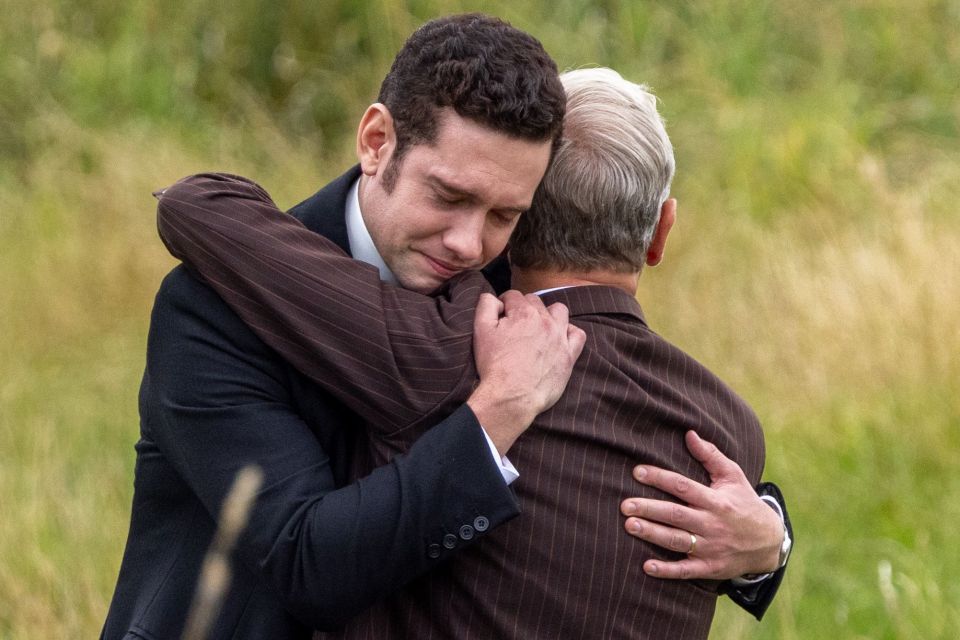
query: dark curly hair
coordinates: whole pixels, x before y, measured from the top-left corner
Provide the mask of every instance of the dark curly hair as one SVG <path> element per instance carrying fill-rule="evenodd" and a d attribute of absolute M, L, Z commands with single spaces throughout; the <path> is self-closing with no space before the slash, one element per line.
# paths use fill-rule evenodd
<path fill-rule="evenodd" d="M 400 162 L 411 146 L 435 141 L 437 132 L 437 113 L 440 108 L 452 107 L 456 113 L 506 135 L 534 141 L 559 141 L 566 100 L 555 63 L 536 38 L 495 17 L 474 13 L 443 17 L 426 23 L 410 36 L 398 54 L 380 89 L 378 100 L 388 108 L 393 118 L 397 141 L 392 163 L 384 177 L 385 186 L 392 188 Z"/>

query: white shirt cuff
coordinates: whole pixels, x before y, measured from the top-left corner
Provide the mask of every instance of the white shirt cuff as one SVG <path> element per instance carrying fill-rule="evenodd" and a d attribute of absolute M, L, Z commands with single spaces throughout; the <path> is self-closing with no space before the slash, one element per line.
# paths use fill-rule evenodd
<path fill-rule="evenodd" d="M 774 574 L 771 573 L 766 573 L 760 574 L 753 575 L 749 578 L 743 576 L 734 578 L 729 581 L 736 587 L 742 587 L 757 584 L 766 580 Z"/>
<path fill-rule="evenodd" d="M 497 465 L 506 484 L 509 485 L 519 477 L 519 473 L 512 463 L 504 456 L 500 456 L 498 451 L 492 440 L 484 429 L 481 427 L 482 431 L 494 460 Z"/>
<path fill-rule="evenodd" d="M 773 496 L 765 495 L 763 496 L 759 496 L 761 500 L 767 503 L 778 515 L 780 517 L 781 523 L 785 524 L 783 512 L 781 506 Z"/>
<path fill-rule="evenodd" d="M 743 576 L 731 579 L 731 583 L 735 586 L 740 587 L 756 584 L 762 582 L 774 574 L 772 573 L 756 574 L 748 578 Z M 771 496 L 760 496 L 760 499 L 767 503 L 778 515 L 782 523 L 785 525 L 783 512 L 778 502 Z"/>

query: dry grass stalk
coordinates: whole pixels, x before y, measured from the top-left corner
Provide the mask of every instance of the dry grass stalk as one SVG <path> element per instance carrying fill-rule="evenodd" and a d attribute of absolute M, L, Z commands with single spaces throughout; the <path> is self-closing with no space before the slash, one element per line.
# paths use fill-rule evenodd
<path fill-rule="evenodd" d="M 238 473 L 224 503 L 217 530 L 204 562 L 183 635 L 183 640 L 203 640 L 220 610 L 223 599 L 229 588 L 231 577 L 229 556 L 239 536 L 246 527 L 250 510 L 263 479 L 262 471 L 257 465 L 247 465 Z"/>

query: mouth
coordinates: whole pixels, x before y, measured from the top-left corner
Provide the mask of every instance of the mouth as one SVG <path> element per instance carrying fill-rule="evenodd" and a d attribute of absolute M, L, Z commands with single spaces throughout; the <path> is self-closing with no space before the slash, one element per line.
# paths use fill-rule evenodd
<path fill-rule="evenodd" d="M 425 258 L 427 263 L 436 274 L 446 280 L 467 269 L 467 267 L 459 266 L 448 263 L 434 258 L 426 254 L 422 254 Z"/>

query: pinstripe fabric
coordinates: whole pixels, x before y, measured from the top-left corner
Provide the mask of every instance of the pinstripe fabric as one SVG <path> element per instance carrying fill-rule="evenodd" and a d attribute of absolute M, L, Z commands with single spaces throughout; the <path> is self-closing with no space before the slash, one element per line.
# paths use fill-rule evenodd
<path fill-rule="evenodd" d="M 759 422 L 747 405 L 707 369 L 650 330 L 635 299 L 621 290 L 598 286 L 567 289 L 544 294 L 544 303 L 563 302 L 589 338 L 563 398 L 520 438 L 509 454 L 522 474 L 514 486 L 523 504 L 524 516 L 498 529 L 448 563 L 359 617 L 341 634 L 315 637 L 378 638 L 706 638 L 716 602 L 716 583 L 656 580 L 642 573 L 642 561 L 649 557 L 678 557 L 625 535 L 618 505 L 625 496 L 665 497 L 632 481 L 630 471 L 638 461 L 669 468 L 701 482 L 710 482 L 702 468 L 687 452 L 682 435 L 692 427 L 740 464 L 752 484 L 759 480 L 765 455 Z M 354 462 L 360 475 L 413 441 L 434 419 L 466 399 L 475 376 L 470 346 L 474 302 L 486 285 L 478 275 L 459 276 L 433 299 L 380 284 L 375 270 L 357 263 L 288 216 L 280 215 L 263 191 L 251 183 L 228 176 L 199 176 L 174 186 L 160 199 L 159 228 L 172 252 L 201 273 L 262 338 L 313 379 L 340 396 L 365 420 L 370 448 Z M 470 532 L 450 532 L 449 542 L 457 546 Z"/>

